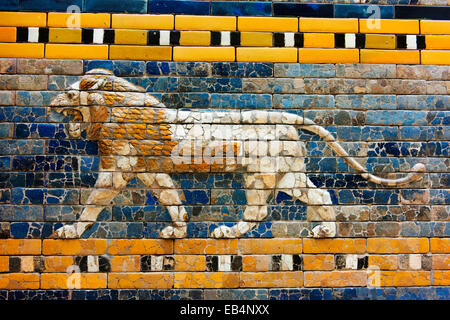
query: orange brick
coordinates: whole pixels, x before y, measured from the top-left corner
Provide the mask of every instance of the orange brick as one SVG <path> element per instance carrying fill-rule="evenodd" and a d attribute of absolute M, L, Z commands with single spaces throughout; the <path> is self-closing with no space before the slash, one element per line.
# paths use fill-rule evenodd
<path fill-rule="evenodd" d="M 340 238 L 337 239 L 303 239 L 303 252 L 306 253 L 366 253 L 366 239 Z"/>
<path fill-rule="evenodd" d="M 9 270 L 9 257 L 7 256 L 0 256 L 0 272 L 8 272 Z"/>
<path fill-rule="evenodd" d="M 198 46 L 186 47 L 178 46 L 173 48 L 173 60 L 176 61 L 235 61 L 235 51 L 234 47 L 196 47 Z"/>
<path fill-rule="evenodd" d="M 102 13 L 81 13 L 77 14 L 73 13 L 57 12 L 48 12 L 48 26 L 51 27 L 74 28 L 109 28 L 111 18 L 110 14 Z"/>
<path fill-rule="evenodd" d="M 303 255 L 304 270 L 333 270 L 335 267 L 335 262 L 334 255 Z"/>
<path fill-rule="evenodd" d="M 41 252 L 41 240 L 35 239 L 0 239 L 0 255 L 39 255 Z"/>
<path fill-rule="evenodd" d="M 237 254 L 238 240 L 236 239 L 221 239 L 217 240 L 213 239 L 176 239 L 175 242 L 174 253 L 177 254 Z"/>
<path fill-rule="evenodd" d="M 41 27 L 45 27 L 46 25 L 47 14 L 44 12 L 0 12 L 0 26 L 18 26 Z"/>
<path fill-rule="evenodd" d="M 44 257 L 44 271 L 47 272 L 51 272 L 55 273 L 62 272 L 67 272 L 68 267 L 74 265 L 74 258 L 70 256 L 51 256 L 47 257 Z"/>
<path fill-rule="evenodd" d="M 41 289 L 97 289 L 106 288 L 107 282 L 107 274 L 103 273 L 42 273 L 41 276 Z"/>
<path fill-rule="evenodd" d="M 373 256 L 369 256 L 369 267 L 377 267 L 382 270 L 394 270 L 398 269 L 398 257 L 395 255 L 371 255 Z"/>
<path fill-rule="evenodd" d="M 239 239 L 239 252 L 242 254 L 297 254 L 302 252 L 302 239 Z"/>
<path fill-rule="evenodd" d="M 45 53 L 45 58 L 66 59 L 108 59 L 108 45 L 99 45 L 65 44 L 46 44 Z"/>
<path fill-rule="evenodd" d="M 420 52 L 417 50 L 386 50 L 364 49 L 360 49 L 360 55 L 361 63 L 398 64 L 420 64 Z"/>
<path fill-rule="evenodd" d="M 106 253 L 107 244 L 106 240 L 100 239 L 69 239 L 65 240 L 43 240 L 43 254 L 46 255 L 100 255 Z"/>
<path fill-rule="evenodd" d="M 16 40 L 16 28 L 14 27 L 0 27 L 0 42 L 15 42 Z"/>
<path fill-rule="evenodd" d="M 293 48 L 266 48 L 244 47 L 238 47 L 236 50 L 236 61 L 253 62 L 297 62 L 297 49 Z"/>
<path fill-rule="evenodd" d="M 303 282 L 303 276 L 302 272 L 242 272 L 240 275 L 240 287 L 245 287 L 250 288 L 254 287 L 258 288 L 277 287 L 287 288 L 290 287 L 301 287 Z"/>
<path fill-rule="evenodd" d="M 181 255 L 179 256 L 174 256 L 175 262 L 175 271 L 205 271 L 206 269 L 206 258 L 205 256 L 193 255 Z"/>
<path fill-rule="evenodd" d="M 441 270 L 436 270 L 438 271 L 433 271 L 433 280 L 432 284 L 436 286 L 449 286 L 450 284 L 450 271 L 446 270 L 445 271 Z"/>
<path fill-rule="evenodd" d="M 255 272 L 258 271 L 267 271 L 271 270 L 271 262 L 272 264 L 271 256 L 260 255 L 258 256 L 243 256 L 242 265 L 242 270 L 245 271 Z"/>
<path fill-rule="evenodd" d="M 304 275 L 305 287 L 349 287 L 354 286 L 358 287 L 367 285 L 367 273 L 364 271 L 332 271 L 328 272 L 305 272 Z"/>
<path fill-rule="evenodd" d="M 20 273 L 13 273 L 9 274 L 0 274 L 0 288 L 5 289 L 15 290 L 30 289 L 39 289 L 39 274 L 35 274 L 27 273 L 28 274 Z"/>
<path fill-rule="evenodd" d="M 425 253 L 429 251 L 428 238 L 368 238 L 367 241 L 368 252 L 371 253 Z"/>
<path fill-rule="evenodd" d="M 140 257 L 138 256 L 115 256 L 110 259 L 111 269 L 112 272 L 139 272 L 140 270 Z"/>
<path fill-rule="evenodd" d="M 450 238 L 431 238 L 430 240 L 431 252 L 436 253 L 450 253 Z"/>
<path fill-rule="evenodd" d="M 44 58 L 44 43 L 0 43 L 0 58 Z"/>
<path fill-rule="evenodd" d="M 143 289 L 153 288 L 162 289 L 172 288 L 173 284 L 173 275 L 169 273 L 108 273 L 108 288 L 132 289 L 136 288 Z"/>
<path fill-rule="evenodd" d="M 437 255 L 433 255 L 432 258 L 432 267 L 434 270 L 439 269 L 450 269 L 450 255 L 446 254 L 439 254 Z"/>
<path fill-rule="evenodd" d="M 358 49 L 325 49 L 303 48 L 299 48 L 299 62 L 302 63 L 359 63 L 359 53 Z"/>
<path fill-rule="evenodd" d="M 180 272 L 174 274 L 174 288 L 235 288 L 239 287 L 239 273 L 221 272 L 194 272 L 190 273 Z"/>
<path fill-rule="evenodd" d="M 108 253 L 112 255 L 121 255 L 150 254 L 169 254 L 173 253 L 173 240 L 152 239 L 134 240 L 123 239 L 118 240 L 114 240 L 110 241 L 108 248 Z"/>
<path fill-rule="evenodd" d="M 369 282 L 369 286 L 430 286 L 430 272 L 426 271 L 368 271 L 370 280 Z"/>
<path fill-rule="evenodd" d="M 168 46 L 142 46 L 120 45 L 110 45 L 109 57 L 112 61 L 113 59 L 136 60 L 171 60 L 172 56 L 172 48 Z"/>

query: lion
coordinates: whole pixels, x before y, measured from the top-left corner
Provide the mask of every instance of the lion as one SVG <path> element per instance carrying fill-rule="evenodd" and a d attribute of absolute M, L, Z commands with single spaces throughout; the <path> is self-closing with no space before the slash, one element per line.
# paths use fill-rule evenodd
<path fill-rule="evenodd" d="M 419 180 L 425 171 L 425 166 L 419 162 L 406 177 L 395 179 L 385 179 L 371 174 L 342 148 L 330 132 L 308 119 L 293 113 L 265 110 L 190 110 L 169 108 L 142 88 L 113 74 L 107 69 L 95 69 L 87 72 L 82 78 L 52 100 L 50 105 L 56 112 L 72 117 L 68 131 L 70 138 L 81 138 L 84 131 L 87 139 L 98 141 L 100 161 L 99 175 L 78 221 L 72 224 L 67 224 L 53 232 L 52 238 L 78 238 L 95 222 L 100 212 L 110 203 L 114 197 L 124 190 L 131 179 L 138 178 L 168 210 L 173 223 L 159 232 L 162 238 L 186 238 L 188 215 L 183 205 L 184 194 L 169 175 L 178 172 L 243 172 L 247 204 L 243 213 L 243 219 L 231 226 L 221 225 L 212 231 L 213 238 L 236 238 L 245 235 L 267 216 L 267 202 L 273 192 L 283 191 L 294 199 L 307 204 L 307 221 L 316 222 L 309 235 L 317 238 L 334 237 L 336 233 L 335 215 L 329 191 L 317 188 L 307 176 L 304 159 L 306 148 L 299 138 L 299 128 L 318 135 L 362 177 L 374 183 L 391 186 L 398 186 Z"/>

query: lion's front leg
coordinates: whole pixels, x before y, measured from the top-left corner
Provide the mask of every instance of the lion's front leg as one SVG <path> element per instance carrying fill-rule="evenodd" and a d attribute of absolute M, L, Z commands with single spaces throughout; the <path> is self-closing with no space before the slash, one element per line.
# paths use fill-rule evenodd
<path fill-rule="evenodd" d="M 175 184 L 169 175 L 164 173 L 159 173 L 155 174 L 149 173 L 141 173 L 136 176 L 148 187 L 151 188 L 152 192 L 157 198 L 159 202 L 167 208 L 172 220 L 172 225 L 165 228 L 160 232 L 162 238 L 184 238 L 187 234 L 187 223 L 188 215 L 182 203 L 180 195 L 180 190 L 176 188 Z"/>

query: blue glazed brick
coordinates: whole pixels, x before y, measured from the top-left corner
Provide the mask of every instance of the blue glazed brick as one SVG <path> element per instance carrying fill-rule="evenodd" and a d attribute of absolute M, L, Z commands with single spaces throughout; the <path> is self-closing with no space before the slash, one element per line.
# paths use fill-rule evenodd
<path fill-rule="evenodd" d="M 208 190 L 184 190 L 184 192 L 185 200 L 183 200 L 183 204 L 191 205 L 200 204 L 208 204 L 211 198 L 210 193 Z"/>
<path fill-rule="evenodd" d="M 177 76 L 181 75 L 198 76 L 208 76 L 210 72 L 210 63 L 204 62 L 168 62 L 148 61 L 146 65 L 146 73 L 149 75 L 164 75 Z"/>
<path fill-rule="evenodd" d="M 27 188 L 36 187 L 44 187 L 44 177 L 43 173 L 25 172 L 27 173 L 8 173 L 10 174 L 4 173 L 0 174 L 0 188 L 24 187 L 29 187 Z"/>
<path fill-rule="evenodd" d="M 227 92 L 242 92 L 242 78 L 218 78 L 210 77 L 206 78 L 194 77 L 184 77 L 179 79 L 178 90 L 183 91 L 189 92 L 190 91 L 194 92 L 201 91 L 199 92 L 205 91 L 214 93 Z"/>
<path fill-rule="evenodd" d="M 0 126 L 0 138 L 7 138 L 11 137 L 11 132 L 13 125 L 12 123 L 1 123 Z"/>
<path fill-rule="evenodd" d="M 20 0 L 20 10 L 23 11 L 61 11 L 66 12 L 69 7 L 73 5 L 79 6 L 80 10 L 83 8 L 83 0 L 38 0 L 40 1 L 32 0 Z"/>
<path fill-rule="evenodd" d="M 306 211 L 307 207 L 304 205 L 272 205 L 269 209 L 269 213 L 266 219 L 268 221 L 306 221 Z"/>
<path fill-rule="evenodd" d="M 203 290 L 197 289 L 190 289 L 188 290 L 184 289 L 155 289 L 149 290 L 140 289 L 138 292 L 139 300 L 203 300 L 204 295 L 203 294 Z"/>
<path fill-rule="evenodd" d="M 21 206 L 13 205 L 2 205 L 0 208 L 0 221 L 40 221 L 43 219 L 42 206 L 31 206 L 25 205 Z"/>
<path fill-rule="evenodd" d="M 50 300 L 69 300 L 69 290 L 10 290 L 8 293 L 8 300 L 14 301 L 21 300 L 26 300 L 30 301 L 31 300 L 35 301 Z"/>
<path fill-rule="evenodd" d="M 222 108 L 226 109 L 233 108 L 239 108 L 246 109 L 244 108 L 259 109 L 272 109 L 272 96 L 268 94 L 220 94 L 212 93 L 211 96 L 211 108 Z"/>
<path fill-rule="evenodd" d="M 179 14 L 202 15 L 210 15 L 210 3 L 206 1 L 185 1 L 177 0 L 179 1 L 165 0 L 148 0 L 148 13 L 173 14 Z"/>
<path fill-rule="evenodd" d="M 74 204 L 78 203 L 79 199 L 79 189 L 34 189 L 16 188 L 12 188 L 12 203 L 17 204 Z"/>
<path fill-rule="evenodd" d="M 299 108 L 318 107 L 327 108 L 333 108 L 335 103 L 334 96 L 330 95 L 302 95 L 288 94 L 284 95 L 278 94 L 273 95 L 273 103 L 274 107 L 284 109 Z"/>
<path fill-rule="evenodd" d="M 65 155 L 67 154 L 90 155 L 98 155 L 98 147 L 97 142 L 84 140 L 72 140 L 52 139 L 48 139 L 47 142 L 46 153 L 49 154 Z"/>
<path fill-rule="evenodd" d="M 14 136 L 20 139 L 27 138 L 52 138 L 63 139 L 67 137 L 65 128 L 64 124 L 51 124 L 47 123 L 43 124 L 44 123 L 38 124 L 19 123 L 15 125 Z"/>
<path fill-rule="evenodd" d="M 159 206 L 155 206 L 149 205 L 147 206 L 113 206 L 112 213 L 112 217 L 113 221 L 125 221 L 129 222 L 142 221 L 146 221 L 167 222 L 172 221 L 171 217 L 166 208 Z"/>
<path fill-rule="evenodd" d="M 100 290 L 73 290 L 72 293 L 71 299 L 74 300 L 118 300 L 119 298 L 119 290 L 102 289 Z"/>
<path fill-rule="evenodd" d="M 82 211 L 82 206 L 72 205 L 53 205 L 51 206 L 44 206 L 44 221 L 54 221 L 52 222 L 59 221 L 77 221 Z"/>
<path fill-rule="evenodd" d="M 144 227 L 143 234 L 144 238 L 160 238 L 160 231 L 167 227 L 171 225 L 171 223 L 165 222 L 146 222 L 144 223 Z"/>
<path fill-rule="evenodd" d="M 19 155 L 14 157 L 12 162 L 12 166 L 13 170 L 18 171 L 71 171 L 73 170 L 77 171 L 79 167 L 79 161 L 77 157 L 67 156 L 23 156 Z"/>
<path fill-rule="evenodd" d="M 447 6 L 405 6 L 399 5 L 395 7 L 395 18 L 404 19 L 423 19 L 444 20 L 449 20 L 450 14 L 450 8 Z"/>
<path fill-rule="evenodd" d="M 332 289 L 326 288 L 317 288 L 312 289 L 269 289 L 269 300 L 332 300 L 333 296 L 333 292 Z"/>
<path fill-rule="evenodd" d="M 309 4 L 287 3 L 273 3 L 273 16 L 289 16 L 310 17 L 314 17 L 333 18 L 333 4 L 317 4 L 313 3 Z"/>
<path fill-rule="evenodd" d="M 19 0 L 3 0 L 0 4 L 0 10 L 11 11 L 17 11 L 19 8 Z"/>
<path fill-rule="evenodd" d="M 98 171 L 99 167 L 99 157 L 92 157 L 82 156 L 81 159 L 80 170 L 83 171 Z"/>
<path fill-rule="evenodd" d="M 13 238 L 26 239 L 24 238 L 31 239 L 48 238 L 54 231 L 63 226 L 61 223 L 43 223 L 33 222 L 29 223 L 25 222 L 13 222 L 10 226 L 11 237 Z"/>
<path fill-rule="evenodd" d="M 225 1 L 215 1 L 211 3 L 211 15 L 222 15 L 245 16 L 272 16 L 272 4 L 269 2 L 239 2 L 235 1 L 231 2 Z"/>
<path fill-rule="evenodd" d="M 375 18 L 374 13 L 375 15 L 375 9 L 371 9 L 371 5 L 357 4 L 334 4 L 334 18 L 368 18 L 372 17 Z M 380 14 L 379 18 L 384 19 L 390 19 L 394 18 L 394 6 L 388 5 L 377 5 L 376 7 Z"/>
<path fill-rule="evenodd" d="M 97 222 L 82 234 L 82 238 L 101 238 L 112 239 L 116 238 L 120 239 L 124 239 L 131 238 L 129 239 L 141 238 L 143 237 L 144 227 L 143 223 L 135 222 Z"/>
<path fill-rule="evenodd" d="M 430 110 L 442 110 L 446 109 L 449 104 L 450 106 L 450 97 L 445 95 L 399 95 L 397 97 L 398 109 L 407 109 Z"/>
<path fill-rule="evenodd" d="M 373 109 L 377 110 L 388 109 L 397 109 L 396 96 L 394 95 L 336 95 L 336 107 L 343 108 L 347 109 L 347 108 L 367 110 Z"/>
<path fill-rule="evenodd" d="M 19 106 L 48 106 L 53 98 L 62 92 L 56 91 L 16 91 L 16 104 Z"/>
<path fill-rule="evenodd" d="M 9 171 L 11 167 L 11 157 L 7 156 L 1 156 L 0 159 L 0 171 Z"/>
<path fill-rule="evenodd" d="M 240 62 L 213 62 L 212 65 L 212 75 L 231 77 L 270 77 L 273 75 L 274 63 L 262 63 Z"/>
<path fill-rule="evenodd" d="M 268 289 L 205 289 L 205 300 L 268 300 Z"/>
<path fill-rule="evenodd" d="M 317 77 L 335 77 L 335 66 L 332 64 L 308 64 L 286 63 L 274 63 L 274 73 L 275 77 L 292 77 L 297 78 L 312 77 L 316 78 Z"/>
<path fill-rule="evenodd" d="M 0 121 L 19 122 L 41 122 L 46 121 L 46 107 L 11 107 L 0 107 Z"/>
<path fill-rule="evenodd" d="M 174 77 L 143 77 L 141 78 L 125 78 L 125 79 L 143 88 L 148 92 L 175 92 L 179 90 L 179 79 Z"/>
<path fill-rule="evenodd" d="M 117 76 L 139 76 L 144 75 L 145 69 L 145 61 L 132 61 L 124 60 L 126 61 L 114 60 L 115 61 L 109 60 L 84 60 L 84 72 L 94 69 L 99 68 L 110 70 Z"/>
<path fill-rule="evenodd" d="M 430 189 L 430 204 L 450 204 L 450 194 L 449 190 L 443 189 Z"/>
<path fill-rule="evenodd" d="M 126 1 L 120 0 L 85 0 L 83 12 L 106 12 L 129 13 L 147 13 L 147 0 L 130 0 Z"/>
<path fill-rule="evenodd" d="M 44 154 L 44 140 L 14 140 L 2 139 L 0 142 L 0 150 L 3 150 L 4 154 Z"/>
<path fill-rule="evenodd" d="M 208 233 L 209 223 L 201 222 L 190 222 L 188 223 L 187 224 L 187 237 L 190 238 L 206 238 L 208 237 Z"/>
<path fill-rule="evenodd" d="M 369 125 L 415 125 L 419 126 L 428 124 L 427 112 L 419 111 L 410 111 L 402 110 L 398 111 L 384 110 L 379 110 L 375 111 L 368 111 L 366 115 L 366 124 Z"/>
<path fill-rule="evenodd" d="M 201 107 L 206 108 L 210 106 L 210 93 L 169 93 L 165 94 L 159 93 L 152 93 L 152 95 L 163 103 L 169 108 L 199 108 Z"/>

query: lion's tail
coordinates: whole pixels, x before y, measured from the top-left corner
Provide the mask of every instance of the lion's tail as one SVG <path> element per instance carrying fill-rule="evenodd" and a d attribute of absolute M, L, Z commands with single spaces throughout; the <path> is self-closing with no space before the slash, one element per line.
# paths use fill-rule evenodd
<path fill-rule="evenodd" d="M 340 156 L 354 169 L 362 175 L 362 177 L 377 184 L 392 186 L 397 186 L 405 184 L 408 184 L 421 179 L 425 171 L 425 165 L 421 163 L 414 165 L 409 174 L 405 177 L 397 179 L 388 179 L 379 177 L 367 172 L 365 168 L 346 152 L 346 150 L 340 145 L 329 131 L 322 127 L 315 124 L 312 120 L 303 117 L 303 124 L 301 128 L 318 135 L 325 140 L 336 153 Z"/>

